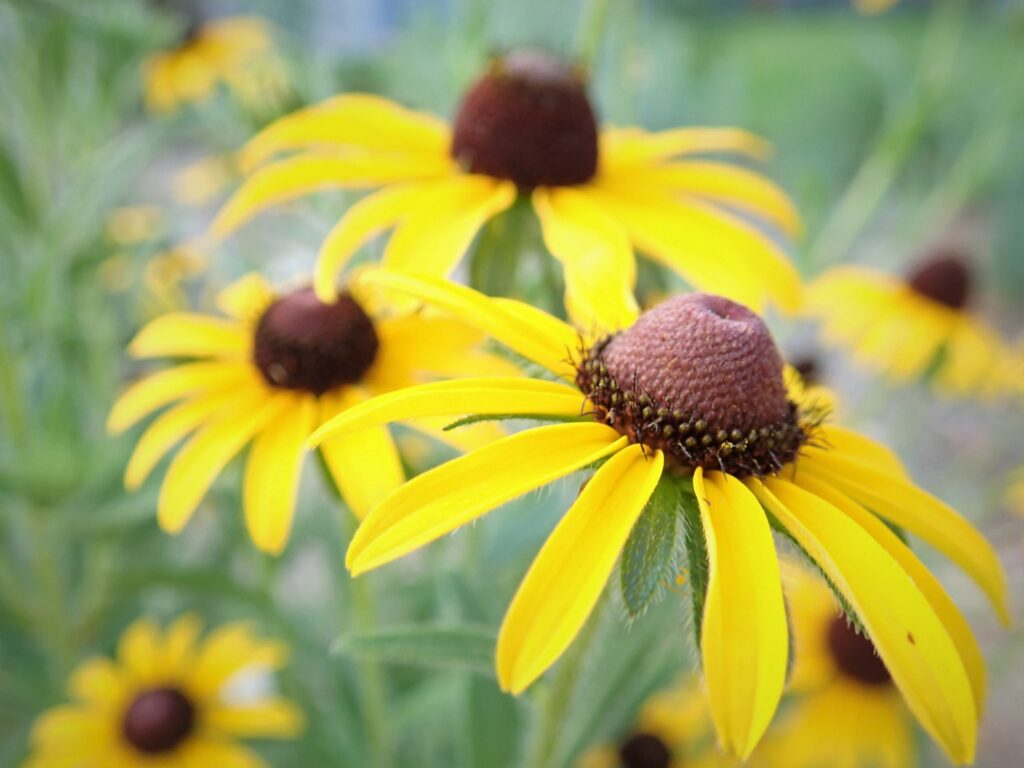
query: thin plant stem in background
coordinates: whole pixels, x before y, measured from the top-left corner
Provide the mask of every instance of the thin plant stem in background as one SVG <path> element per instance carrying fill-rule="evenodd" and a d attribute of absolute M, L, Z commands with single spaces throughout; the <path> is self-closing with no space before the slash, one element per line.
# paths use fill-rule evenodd
<path fill-rule="evenodd" d="M 577 33 L 575 48 L 577 63 L 582 66 L 592 70 L 604 36 L 604 32 L 611 0 L 586 0 Z"/>

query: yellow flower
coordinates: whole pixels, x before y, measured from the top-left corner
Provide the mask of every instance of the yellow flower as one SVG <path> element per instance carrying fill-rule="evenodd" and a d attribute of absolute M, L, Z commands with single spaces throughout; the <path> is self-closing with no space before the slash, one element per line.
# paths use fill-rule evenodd
<path fill-rule="evenodd" d="M 477 348 L 484 335 L 461 322 L 427 314 L 391 314 L 386 306 L 373 306 L 345 292 L 329 305 L 319 302 L 308 287 L 278 297 L 261 277 L 250 274 L 223 292 L 218 303 L 228 318 L 181 312 L 164 315 L 147 324 L 130 344 L 129 351 L 136 358 L 177 357 L 191 360 L 141 379 L 117 400 L 108 419 L 108 428 L 117 434 L 163 406 L 176 403 L 143 431 L 125 472 L 125 487 L 136 490 L 163 456 L 181 440 L 192 435 L 170 463 L 158 500 L 158 520 L 165 530 L 176 533 L 184 527 L 217 475 L 245 445 L 251 443 L 244 476 L 243 503 L 247 526 L 255 545 L 266 552 L 278 553 L 285 547 L 290 533 L 305 440 L 327 418 L 369 397 L 442 376 L 515 373 L 512 365 Z M 404 481 L 404 471 L 389 430 L 377 426 L 346 434 L 339 433 L 321 446 L 321 453 L 343 498 L 357 516 L 364 516 L 368 509 Z M 414 426 L 462 450 L 500 433 L 494 425 L 483 425 L 458 433 L 444 432 L 442 422 L 426 420 Z"/>
<path fill-rule="evenodd" d="M 169 113 L 186 104 L 203 102 L 212 95 L 219 84 L 228 84 L 244 96 L 252 78 L 261 75 L 267 59 L 273 57 L 273 46 L 269 27 L 265 21 L 257 17 L 232 17 L 203 23 L 192 22 L 177 47 L 151 55 L 143 64 L 144 87 L 147 106 L 154 112 Z"/>
<path fill-rule="evenodd" d="M 967 308 L 970 296 L 970 273 L 961 257 L 948 253 L 940 253 L 921 263 L 904 279 L 861 267 L 843 266 L 828 271 L 807 288 L 807 310 L 823 322 L 822 333 L 827 343 L 851 349 L 858 362 L 902 383 L 932 372 L 934 384 L 940 391 L 958 395 L 990 396 L 1009 393 L 1019 386 L 1010 372 L 1011 354 L 999 337 Z"/>
<path fill-rule="evenodd" d="M 288 650 L 280 643 L 259 639 L 246 623 L 223 624 L 201 642 L 202 623 L 194 616 L 184 615 L 162 632 L 152 620 L 139 619 L 121 636 L 116 661 L 100 657 L 84 662 L 72 675 L 67 686 L 72 703 L 49 710 L 36 721 L 31 734 L 32 754 L 23 768 L 164 768 L 172 765 L 187 768 L 265 766 L 264 760 L 235 740 L 242 738 L 295 738 L 303 728 L 303 715 L 290 701 L 274 694 L 245 695 L 244 678 L 253 674 L 265 676 L 285 665 Z"/>
<path fill-rule="evenodd" d="M 783 567 L 786 596 L 793 631 L 794 665 L 790 688 L 794 700 L 770 731 L 758 753 L 759 765 L 787 768 L 817 768 L 823 766 L 902 768 L 914 764 L 914 739 L 910 715 L 881 658 L 877 655 L 871 642 L 850 624 L 821 577 L 797 563 L 787 562 Z"/>
<path fill-rule="evenodd" d="M 725 768 L 734 763 L 720 755 L 715 748 L 713 727 L 699 682 L 688 675 L 680 679 L 672 688 L 654 693 L 644 704 L 638 717 L 631 730 L 620 739 L 617 745 L 597 748 L 584 755 L 576 768 Z"/>
<path fill-rule="evenodd" d="M 200 206 L 210 202 L 224 191 L 236 176 L 237 171 L 233 157 L 212 155 L 193 162 L 175 174 L 171 186 L 172 195 L 177 202 L 191 206 Z"/>
<path fill-rule="evenodd" d="M 384 266 L 442 277 L 451 274 L 483 224 L 511 205 L 518 195 L 528 195 L 540 221 L 545 244 L 564 270 L 567 309 L 582 326 L 619 327 L 635 310 L 635 249 L 673 269 L 695 286 L 729 296 L 760 309 L 768 298 L 789 310 L 798 304 L 800 285 L 794 269 L 772 239 L 729 209 L 750 214 L 791 234 L 800 228 L 798 217 L 788 198 L 771 182 L 744 168 L 694 156 L 725 151 L 759 157 L 768 151 L 763 141 L 741 130 L 729 128 L 682 128 L 653 133 L 634 128 L 598 130 L 580 73 L 541 53 L 521 50 L 498 61 L 468 93 L 452 127 L 437 118 L 367 94 L 342 95 L 278 120 L 252 139 L 241 151 L 240 164 L 252 174 L 214 220 L 211 234 L 223 238 L 261 210 L 327 188 L 380 188 L 356 204 L 339 220 L 322 245 L 314 287 L 323 301 L 332 299 L 336 273 L 362 244 L 383 230 L 394 229 L 383 256 Z M 269 163 L 284 151 L 288 157 Z"/>
<path fill-rule="evenodd" d="M 163 233 L 166 227 L 166 221 L 164 213 L 159 207 L 151 205 L 138 205 L 115 208 L 108 216 L 105 225 L 106 236 L 115 244 L 122 246 L 133 245 L 155 239 Z"/>
<path fill-rule="evenodd" d="M 636 520 L 664 474 L 691 484 L 699 507 L 709 565 L 701 645 L 705 682 L 718 738 L 731 754 L 749 756 L 769 723 L 783 689 L 787 659 L 787 625 L 770 521 L 795 540 L 827 573 L 874 642 L 913 711 L 956 762 L 973 756 L 985 672 L 966 622 L 932 576 L 885 522 L 907 529 L 949 556 L 979 583 L 1004 619 L 1008 616 L 1005 577 L 992 546 L 954 510 L 917 487 L 890 450 L 841 426 L 821 423 L 815 405 L 792 400 L 783 383 L 783 363 L 763 322 L 751 311 L 724 298 L 700 294 L 675 297 L 641 316 L 627 330 L 589 342 L 573 360 L 580 338 L 574 328 L 525 304 L 484 296 L 468 288 L 424 276 L 378 271 L 368 281 L 413 295 L 473 323 L 561 380 L 481 378 L 428 384 L 375 398 L 332 419 L 314 434 L 312 442 L 392 420 L 439 415 L 498 414 L 569 420 L 511 435 L 416 477 L 381 502 L 360 525 L 345 559 L 354 576 L 376 568 L 426 544 L 518 496 L 575 471 L 600 464 L 532 563 L 503 621 L 497 647 L 497 675 L 503 690 L 520 693 L 555 662 L 576 636 L 595 605 Z"/>

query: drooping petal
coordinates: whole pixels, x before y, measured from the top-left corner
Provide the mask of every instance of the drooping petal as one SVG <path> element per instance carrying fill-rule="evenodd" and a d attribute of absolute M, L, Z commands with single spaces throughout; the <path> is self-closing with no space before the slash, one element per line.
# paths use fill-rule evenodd
<path fill-rule="evenodd" d="M 252 344 L 251 334 L 246 332 L 245 328 L 235 321 L 191 313 L 175 312 L 158 317 L 142 328 L 128 346 L 129 354 L 137 358 L 162 357 L 212 357 L 243 358 L 248 352 Z"/>
<path fill-rule="evenodd" d="M 551 254 L 562 264 L 566 286 L 565 303 L 576 326 L 586 330 L 617 331 L 629 326 L 636 320 L 639 311 L 633 291 L 636 278 L 635 260 L 630 242 L 622 226 L 588 199 L 584 191 L 574 188 L 540 188 L 533 192 L 532 202 L 541 224 L 544 241 Z"/>
<path fill-rule="evenodd" d="M 896 453 L 886 446 L 860 433 L 836 424 L 826 423 L 819 427 L 827 449 L 833 450 L 853 456 L 859 460 L 875 466 L 880 470 L 890 474 L 907 476 L 906 470 L 901 460 Z"/>
<path fill-rule="evenodd" d="M 545 543 L 519 587 L 503 622 L 497 645 L 497 667 L 499 683 L 502 689 L 518 695 L 558 659 L 580 631 L 597 602 L 632 528 L 661 477 L 664 461 L 662 451 L 655 451 L 649 457 L 642 446 L 634 444 L 616 453 L 593 476 Z"/>
<path fill-rule="evenodd" d="M 958 651 L 970 681 L 976 707 L 980 716 L 984 707 L 986 688 L 986 674 L 984 660 L 976 640 L 968 624 L 939 581 L 890 528 L 861 506 L 825 483 L 811 477 L 798 474 L 794 479 L 795 484 L 831 504 L 852 519 L 880 544 L 912 578 L 944 625 Z"/>
<path fill-rule="evenodd" d="M 430 194 L 419 196 L 416 204 L 398 224 L 384 252 L 382 263 L 385 267 L 441 277 L 449 276 L 483 225 L 494 216 L 508 208 L 515 201 L 516 189 L 512 182 L 481 175 L 462 174 L 453 176 L 432 186 Z"/>
<path fill-rule="evenodd" d="M 443 121 L 430 115 L 410 111 L 381 97 L 367 94 L 345 94 L 285 116 L 273 122 L 247 143 L 239 153 L 240 164 L 247 172 L 279 152 L 318 147 L 356 148 L 366 151 L 382 151 L 402 154 L 417 153 L 443 156 L 447 154 L 450 141 L 449 130 Z"/>
<path fill-rule="evenodd" d="M 382 269 L 368 271 L 359 276 L 363 283 L 405 293 L 446 311 L 483 331 L 496 340 L 541 366 L 569 379 L 574 379 L 576 371 L 569 358 L 580 342 L 578 334 L 572 327 L 541 311 L 520 302 L 490 298 L 470 288 L 436 277 Z"/>
<path fill-rule="evenodd" d="M 253 379 L 252 366 L 236 362 L 202 361 L 180 365 L 152 374 L 131 385 L 118 399 L 112 408 L 107 421 L 107 431 L 116 434 L 121 433 L 143 418 L 164 405 L 200 392 L 206 393 L 241 386 Z"/>
<path fill-rule="evenodd" d="M 224 238 L 260 212 L 270 207 L 322 190 L 332 189 L 376 187 L 391 183 L 410 181 L 443 176 L 452 172 L 452 163 L 448 158 L 425 155 L 367 154 L 345 154 L 310 151 L 269 165 L 255 172 L 235 193 L 218 214 L 210 228 L 213 238 Z"/>
<path fill-rule="evenodd" d="M 260 314 L 269 307 L 276 297 L 276 293 L 267 279 L 258 273 L 249 273 L 235 281 L 219 292 L 216 298 L 217 306 L 224 314 L 244 322 L 255 324 Z"/>
<path fill-rule="evenodd" d="M 652 133 L 633 127 L 602 131 L 600 138 L 601 173 L 625 166 L 646 164 L 680 155 L 702 153 L 721 153 L 726 152 L 746 155 L 758 159 L 763 159 L 771 153 L 771 145 L 764 140 L 742 129 L 697 127 L 678 128 Z"/>
<path fill-rule="evenodd" d="M 340 494 L 357 518 L 363 520 L 375 506 L 401 486 L 405 479 L 402 463 L 389 429 L 380 423 L 352 427 L 346 427 L 335 431 L 319 443 L 320 450 Z M 347 412 L 359 402 L 360 398 L 353 393 L 341 397 L 328 395 L 321 398 L 321 419 L 328 419 Z"/>
<path fill-rule="evenodd" d="M 972 525 L 949 506 L 916 486 L 904 476 L 891 473 L 843 453 L 807 446 L 799 461 L 799 472 L 808 472 L 822 479 L 882 517 L 920 537 L 958 564 L 984 590 L 1004 623 L 1009 621 L 1005 575 L 994 549 Z"/>
<path fill-rule="evenodd" d="M 380 232 L 395 225 L 423 196 L 430 193 L 435 185 L 428 183 L 411 183 L 390 186 L 372 193 L 350 207 L 331 230 L 322 245 L 317 259 L 314 282 L 316 294 L 325 304 L 337 300 L 337 275 L 358 249 L 365 243 Z"/>
<path fill-rule="evenodd" d="M 317 401 L 310 395 L 302 393 L 291 396 L 284 412 L 277 418 L 271 420 L 253 440 L 246 463 L 243 486 L 243 506 L 248 532 L 257 548 L 271 554 L 279 554 L 284 548 L 289 538 L 298 490 L 299 475 L 305 454 L 304 445 L 317 419 Z"/>
<path fill-rule="evenodd" d="M 597 423 L 575 423 L 534 428 L 505 438 L 465 456 L 450 461 L 409 481 L 374 509 L 357 531 L 346 555 L 346 565 L 356 575 L 391 561 L 448 533 L 502 504 L 566 475 L 622 448 L 626 442 L 614 429 Z"/>
<path fill-rule="evenodd" d="M 256 411 L 235 411 L 197 432 L 172 460 L 162 485 L 158 501 L 158 521 L 163 529 L 172 533 L 178 533 L 187 522 L 217 475 L 251 438 L 285 410 L 289 400 L 279 395 L 269 396 Z"/>
<path fill-rule="evenodd" d="M 750 755 L 773 717 L 785 683 L 788 652 L 788 633 L 778 560 L 766 515 L 755 497 L 739 480 L 718 471 L 705 473 L 698 466 L 692 480 L 700 511 L 709 560 L 709 578 L 702 626 L 701 655 L 712 716 L 721 743 L 728 752 L 744 759 Z"/>
<path fill-rule="evenodd" d="M 924 595 L 902 566 L 867 532 L 831 504 L 785 480 L 772 477 L 764 482 L 749 478 L 746 482 L 765 506 L 817 562 L 860 619 L 882 660 L 914 715 L 956 764 L 973 760 L 977 733 L 977 711 L 968 675 L 950 635 Z"/>
<path fill-rule="evenodd" d="M 423 384 L 386 393 L 342 411 L 325 422 L 308 440 L 312 446 L 336 434 L 379 424 L 433 416 L 458 416 L 470 414 L 509 414 L 575 416 L 580 414 L 585 399 L 578 390 L 556 382 L 524 378 L 466 378 Z"/>

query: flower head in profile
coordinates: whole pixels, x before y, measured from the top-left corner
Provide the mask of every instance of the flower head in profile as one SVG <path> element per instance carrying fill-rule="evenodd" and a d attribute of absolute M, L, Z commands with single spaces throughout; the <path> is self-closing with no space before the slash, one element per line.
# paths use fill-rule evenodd
<path fill-rule="evenodd" d="M 176 533 L 184 527 L 218 474 L 248 444 L 242 499 L 246 523 L 255 545 L 274 554 L 284 549 L 290 534 L 306 438 L 326 419 L 371 396 L 440 377 L 516 371 L 508 362 L 479 348 L 484 334 L 459 321 L 426 313 L 392 312 L 387 305 L 361 301 L 351 292 L 342 293 L 331 303 L 320 302 L 308 287 L 278 295 L 263 278 L 250 274 L 223 292 L 218 301 L 226 317 L 179 312 L 162 315 L 143 328 L 128 348 L 135 358 L 180 358 L 178 365 L 146 376 L 128 388 L 113 406 L 107 427 L 117 434 L 163 407 L 171 405 L 142 432 L 125 472 L 126 487 L 138 489 L 159 461 L 180 441 L 187 439 L 168 467 L 158 500 L 158 520 L 165 530 Z M 405 480 L 402 464 L 388 428 L 379 426 L 334 436 L 320 447 L 327 469 L 346 503 L 358 517 Z M 455 433 L 445 432 L 437 421 L 424 420 L 414 426 L 462 450 L 499 433 L 493 425 L 482 425 Z"/>
<path fill-rule="evenodd" d="M 807 311 L 821 320 L 823 337 L 828 343 L 851 350 L 857 361 L 899 383 L 929 375 L 939 391 L 962 396 L 996 396 L 1022 391 L 1011 367 L 1014 358 L 1004 343 L 970 308 L 973 278 L 965 256 L 947 249 L 930 254 L 902 278 L 862 267 L 842 266 L 829 270 L 806 288 Z"/>
<path fill-rule="evenodd" d="M 772 238 L 738 215 L 737 210 L 791 234 L 800 228 L 796 212 L 784 194 L 768 180 L 746 169 L 701 156 L 726 152 L 759 157 L 767 151 L 763 141 L 733 128 L 682 128 L 652 133 L 636 128 L 599 130 L 581 72 L 537 51 L 518 51 L 498 59 L 466 95 L 453 124 L 371 95 L 343 95 L 285 117 L 267 127 L 241 150 L 241 163 L 253 173 L 222 210 L 211 228 L 214 237 L 224 237 L 262 209 L 326 188 L 378 189 L 348 210 L 325 239 L 318 259 L 316 291 L 325 302 L 333 297 L 335 274 L 362 244 L 383 230 L 394 229 L 383 255 L 384 266 L 441 277 L 451 274 L 483 224 L 512 205 L 518 195 L 528 196 L 539 219 L 547 248 L 564 269 L 567 308 L 582 326 L 617 326 L 635 311 L 635 250 L 665 265 L 701 289 L 723 294 L 759 308 L 769 299 L 785 308 L 795 308 L 800 290 L 797 275 Z"/>
<path fill-rule="evenodd" d="M 149 619 L 138 620 L 121 635 L 116 660 L 99 657 L 85 662 L 74 671 L 67 685 L 71 703 L 53 708 L 39 717 L 31 733 L 32 752 L 24 768 L 55 768 L 59 766 L 117 766 L 121 768 L 157 768 L 161 766 L 265 766 L 264 760 L 236 740 L 246 738 L 295 738 L 303 728 L 303 714 L 288 700 L 270 693 L 253 694 L 245 678 L 255 675 L 265 678 L 285 664 L 288 650 L 277 642 L 260 639 L 244 622 L 220 626 L 201 639 L 202 624 L 195 616 L 185 614 L 163 631 Z"/>
<path fill-rule="evenodd" d="M 723 757 L 715 746 L 713 727 L 699 682 L 696 678 L 686 674 L 670 688 L 655 692 L 644 703 L 632 727 L 621 736 L 615 744 L 604 745 L 585 753 L 576 768 L 724 768 L 733 762 Z"/>
<path fill-rule="evenodd" d="M 886 523 L 906 529 L 950 556 L 982 586 L 1002 616 L 1006 617 L 1006 580 L 993 549 L 963 517 L 916 486 L 890 450 L 846 428 L 823 422 L 819 408 L 797 388 L 787 391 L 783 362 L 763 321 L 746 307 L 706 293 L 674 297 L 642 315 L 626 329 L 581 344 L 577 330 L 536 309 L 514 301 L 490 299 L 470 289 L 432 278 L 378 271 L 370 281 L 409 294 L 474 323 L 559 380 L 479 378 L 420 386 L 376 398 L 335 417 L 316 432 L 313 441 L 391 420 L 438 415 L 493 414 L 562 421 L 513 434 L 416 477 L 381 502 L 363 522 L 351 542 L 345 562 L 356 575 L 389 562 L 436 539 L 512 499 L 577 470 L 592 468 L 591 476 L 530 567 L 504 618 L 497 645 L 497 675 L 502 688 L 518 694 L 558 659 L 584 625 L 648 501 L 663 482 L 688 492 L 703 555 L 689 562 L 689 574 L 706 573 L 706 589 L 699 592 L 702 666 L 713 720 L 721 744 L 734 755 L 749 756 L 770 721 L 783 690 L 787 664 L 788 631 L 772 527 L 791 537 L 826 574 L 873 642 L 911 709 L 956 762 L 972 759 L 984 684 L 973 640 L 960 614 L 918 559 Z"/>
<path fill-rule="evenodd" d="M 914 764 L 915 745 L 911 716 L 885 664 L 867 637 L 851 624 L 820 575 L 792 560 L 783 564 L 783 577 L 793 632 L 794 665 L 789 687 L 791 703 L 770 731 L 758 752 L 757 765 L 785 768 L 808 768 L 823 765 L 873 766 L 880 768 L 901 768 Z M 974 644 L 965 648 L 975 657 L 973 664 L 982 665 Z"/>
<path fill-rule="evenodd" d="M 175 46 L 151 55 L 143 64 L 144 93 L 148 109 L 158 113 L 170 113 L 184 105 L 203 102 L 211 97 L 220 85 L 227 85 L 249 102 L 266 98 L 267 80 L 272 82 L 271 90 L 279 90 L 283 76 L 276 58 L 270 29 L 266 21 L 257 17 L 235 17 L 206 21 L 196 17 L 189 21 Z"/>

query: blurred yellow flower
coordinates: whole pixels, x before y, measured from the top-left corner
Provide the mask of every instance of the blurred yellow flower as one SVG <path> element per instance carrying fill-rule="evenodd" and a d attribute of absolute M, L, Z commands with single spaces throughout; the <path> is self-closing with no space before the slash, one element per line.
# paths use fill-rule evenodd
<path fill-rule="evenodd" d="M 773 726 L 758 753 L 758 766 L 777 768 L 904 768 L 914 764 L 915 747 L 911 716 L 884 663 L 868 638 L 859 633 L 848 621 L 824 581 L 806 567 L 791 561 L 783 564 L 783 575 L 793 635 L 794 667 L 789 688 L 792 698 L 786 711 Z"/>
<path fill-rule="evenodd" d="M 129 353 L 136 358 L 177 357 L 191 360 L 146 377 L 129 387 L 113 406 L 107 429 L 118 434 L 165 405 L 177 403 L 143 431 L 125 472 L 126 488 L 137 489 L 164 455 L 181 440 L 192 435 L 169 465 L 158 500 L 158 520 L 165 531 L 180 532 L 218 474 L 249 442 L 242 501 L 248 530 L 257 548 L 273 553 L 281 553 L 289 538 L 306 438 L 325 420 L 373 395 L 439 377 L 471 375 L 514 375 L 518 370 L 507 361 L 479 349 L 484 335 L 462 322 L 423 313 L 399 314 L 345 292 L 330 304 L 321 303 L 307 287 L 278 297 L 263 278 L 250 274 L 224 291 L 217 302 L 227 318 L 182 312 L 163 315 L 145 326 L 130 344 Z M 338 433 L 320 447 L 323 458 L 345 502 L 360 517 L 406 478 L 389 429 L 378 426 L 349 433 Z M 454 432 L 444 431 L 445 421 L 425 420 L 413 425 L 458 448 L 476 447 L 501 433 L 495 425 L 481 425 Z"/>
<path fill-rule="evenodd" d="M 286 663 L 287 649 L 280 643 L 259 639 L 246 623 L 221 625 L 201 641 L 202 624 L 195 616 L 185 614 L 162 632 L 152 620 L 141 619 L 128 628 L 120 639 L 116 661 L 100 657 L 85 662 L 71 675 L 67 691 L 73 702 L 47 711 L 36 722 L 31 733 L 32 753 L 23 768 L 103 767 L 132 768 L 243 766 L 258 768 L 266 765 L 259 756 L 236 740 L 244 738 L 295 738 L 303 728 L 303 715 L 290 700 L 268 693 L 251 694 L 244 685 L 246 676 L 266 677 Z"/>
<path fill-rule="evenodd" d="M 636 128 L 598 130 L 581 73 L 544 54 L 524 50 L 499 59 L 468 93 L 452 127 L 433 115 L 410 111 L 380 97 L 360 94 L 343 95 L 282 118 L 254 137 L 240 152 L 240 163 L 251 175 L 220 212 L 210 231 L 214 238 L 224 237 L 266 208 L 327 188 L 380 189 L 348 209 L 322 244 L 314 286 L 323 301 L 333 299 L 336 274 L 360 246 L 383 230 L 394 229 L 382 259 L 385 266 L 442 277 L 451 274 L 483 225 L 523 195 L 530 197 L 548 249 L 564 269 L 567 308 L 582 327 L 620 327 L 635 311 L 635 249 L 669 267 L 697 286 L 761 308 L 769 298 L 784 309 L 795 309 L 801 293 L 797 274 L 775 241 L 735 212 L 739 211 L 792 235 L 800 229 L 799 217 L 789 200 L 773 183 L 745 168 L 695 156 L 727 152 L 761 158 L 769 150 L 762 140 L 735 128 L 682 128 L 652 133 Z"/>
<path fill-rule="evenodd" d="M 161 208 L 151 205 L 138 205 L 121 207 L 114 209 L 107 218 L 105 225 L 105 231 L 108 238 L 114 243 L 121 246 L 132 245 L 152 240 L 163 234 L 166 226 L 166 218 Z"/>
<path fill-rule="evenodd" d="M 872 15 L 882 13 L 898 3 L 900 0 L 853 0 L 853 6 L 859 12 L 868 15 Z"/>
<path fill-rule="evenodd" d="M 929 374 L 938 391 L 961 396 L 991 397 L 1021 390 L 1011 370 L 1012 356 L 1000 337 L 969 310 L 970 274 L 962 257 L 941 252 L 920 263 L 905 279 L 862 267 L 842 266 L 827 271 L 806 288 L 807 312 L 821 320 L 824 342 L 851 350 L 857 362 L 900 383 Z"/>
<path fill-rule="evenodd" d="M 199 206 L 209 203 L 222 193 L 237 176 L 238 172 L 233 156 L 213 155 L 198 160 L 188 165 L 175 174 L 172 180 L 172 195 L 177 202 L 191 206 Z"/>
<path fill-rule="evenodd" d="M 788 631 L 770 518 L 807 551 L 835 584 L 875 644 L 911 708 L 955 762 L 972 760 L 984 690 L 984 668 L 970 629 L 941 586 L 885 522 L 903 527 L 947 554 L 978 582 L 1004 620 L 1008 617 L 1005 576 L 993 548 L 963 517 L 915 485 L 891 450 L 839 425 L 821 423 L 820 405 L 786 391 L 783 362 L 763 321 L 748 309 L 723 298 L 702 294 L 675 297 L 641 316 L 627 330 L 586 342 L 575 358 L 568 352 L 581 344 L 578 330 L 526 304 L 487 296 L 437 278 L 379 270 L 366 276 L 367 283 L 405 292 L 475 325 L 561 380 L 480 378 L 422 385 L 378 397 L 339 414 L 317 430 L 310 443 L 404 418 L 490 414 L 565 421 L 516 433 L 423 474 L 394 491 L 363 520 L 349 547 L 345 564 L 357 576 L 423 546 L 512 499 L 580 469 L 599 465 L 533 562 L 504 619 L 497 644 L 497 675 L 501 688 L 519 694 L 555 662 L 579 632 L 598 599 L 636 520 L 664 475 L 691 486 L 699 508 L 709 566 L 701 646 L 705 684 L 719 741 L 732 756 L 748 757 L 769 724 L 783 690 L 788 654 Z"/>
<path fill-rule="evenodd" d="M 151 55 L 143 64 L 144 87 L 147 106 L 154 112 L 169 113 L 186 104 L 199 103 L 209 98 L 219 84 L 226 84 L 244 98 L 260 95 L 267 68 L 278 68 L 269 24 L 261 18 L 241 16 L 191 24 L 177 47 Z"/>

